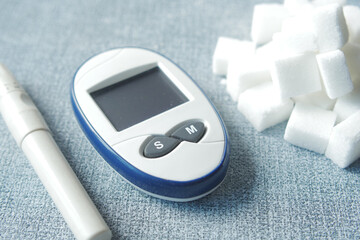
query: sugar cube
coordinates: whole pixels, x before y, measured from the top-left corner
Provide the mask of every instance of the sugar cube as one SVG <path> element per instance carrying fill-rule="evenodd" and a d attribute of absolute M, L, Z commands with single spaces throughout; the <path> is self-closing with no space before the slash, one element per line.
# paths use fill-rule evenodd
<path fill-rule="evenodd" d="M 360 157 L 360 8 L 356 6 L 345 6 L 347 0 L 285 0 L 283 5 L 275 3 L 255 5 L 253 15 L 251 33 L 252 42 L 223 37 L 219 37 L 213 57 L 213 72 L 220 75 L 224 75 L 220 83 L 226 85 L 226 89 L 234 101 L 238 101 L 238 110 L 244 115 L 257 131 L 262 131 L 283 121 L 289 119 L 284 136 L 285 140 L 297 146 L 323 154 L 330 158 L 341 167 L 346 167 Z"/>
<path fill-rule="evenodd" d="M 345 5 L 347 1 L 345 0 L 314 0 L 313 3 L 316 6 L 320 6 L 332 4 L 338 4 L 342 6 L 344 6 Z"/>
<path fill-rule="evenodd" d="M 360 110 L 360 85 L 359 87 L 357 83 L 354 90 L 350 93 L 340 98 L 338 98 L 334 107 L 334 111 L 337 115 L 337 122 L 342 122 L 355 112 Z"/>
<path fill-rule="evenodd" d="M 343 9 L 344 14 L 347 24 L 349 32 L 349 42 L 357 44 L 360 44 L 360 8 L 356 6 L 355 6 L 347 5 L 349 6 L 344 6 Z"/>
<path fill-rule="evenodd" d="M 314 105 L 323 109 L 328 110 L 332 110 L 334 107 L 336 100 L 332 99 L 329 98 L 324 90 L 321 91 L 305 95 L 297 96 L 299 97 L 295 97 L 292 99 L 296 102 L 295 103 L 301 102 Z"/>
<path fill-rule="evenodd" d="M 255 87 L 249 89 L 241 94 L 240 95 L 238 101 L 238 110 L 247 118 L 257 131 L 262 131 L 270 127 L 275 125 L 288 119 L 290 115 L 293 108 L 293 103 L 290 99 L 284 100 L 280 99 L 277 94 L 273 87 L 271 82 L 267 82 L 262 84 Z"/>
<path fill-rule="evenodd" d="M 295 106 L 292 112 L 287 125 L 285 132 L 284 139 L 294 145 L 310 150 L 323 154 L 325 151 L 334 125 L 336 120 L 336 115 L 334 112 L 330 111 L 311 105 L 299 102 Z"/>
<path fill-rule="evenodd" d="M 293 97 L 319 91 L 321 90 L 321 85 L 320 76 L 316 61 L 315 54 L 305 53 L 307 54 L 303 54 L 289 57 L 285 57 L 275 60 L 271 68 L 271 76 L 275 87 L 283 98 Z"/>
<path fill-rule="evenodd" d="M 314 27 L 315 34 L 317 38 L 320 52 L 330 51 L 342 48 L 346 44 L 348 40 L 348 31 L 346 22 L 344 16 L 342 7 L 337 4 L 331 4 L 329 5 L 321 6 L 315 10 L 312 18 Z"/>
<path fill-rule="evenodd" d="M 312 4 L 308 1 L 310 0 L 284 0 L 284 6 L 286 10 L 291 14 L 289 15 L 297 15 L 302 12 L 309 8 L 313 8 Z"/>
<path fill-rule="evenodd" d="M 271 66 L 275 56 L 277 55 L 278 51 L 276 44 L 272 41 L 269 42 L 256 49 L 255 55 L 258 59 L 262 59 L 262 62 L 266 64 L 266 65 L 270 70 L 270 66 Z"/>
<path fill-rule="evenodd" d="M 282 4 L 257 4 L 254 8 L 252 24 L 251 35 L 253 41 L 257 44 L 263 44 L 271 41 L 272 37 L 275 32 L 279 32 L 281 30 L 282 22 L 287 16 L 287 12 Z"/>
<path fill-rule="evenodd" d="M 230 95 L 234 101 L 238 101 L 239 94 L 250 88 L 259 84 L 267 81 L 271 81 L 270 73 L 269 69 L 265 63 L 259 58 L 253 57 L 255 58 L 250 58 L 246 60 L 238 60 L 234 59 L 229 62 L 228 72 L 227 79 L 227 90 Z"/>
<path fill-rule="evenodd" d="M 312 19 L 312 15 L 313 9 L 312 11 L 308 11 L 285 19 L 282 24 L 281 32 L 288 33 L 308 32 L 314 32 L 314 28 Z"/>
<path fill-rule="evenodd" d="M 346 58 L 346 62 L 348 66 L 350 73 L 351 76 L 353 80 L 359 78 L 360 78 L 360 46 L 355 45 L 351 43 L 349 43 L 345 45 L 343 49 L 342 49 L 344 53 Z"/>
<path fill-rule="evenodd" d="M 318 48 L 316 40 L 314 34 L 310 31 L 305 31 L 307 32 L 285 33 L 287 32 L 275 33 L 273 36 L 273 41 L 277 44 L 277 48 L 279 49 L 278 55 L 292 55 L 306 53 L 310 52 L 310 53 L 319 51 L 318 50 Z"/>
<path fill-rule="evenodd" d="M 249 41 L 241 41 L 236 39 L 224 37 L 219 37 L 215 50 L 213 57 L 213 73 L 221 75 L 226 75 L 227 73 L 228 64 L 229 60 L 238 56 L 242 56 L 244 58 L 249 57 L 253 55 L 255 51 L 255 44 Z"/>
<path fill-rule="evenodd" d="M 335 126 L 333 129 L 325 155 L 341 168 L 346 168 L 355 161 L 360 158 L 360 111 L 358 111 L 349 117 L 349 118 Z"/>
<path fill-rule="evenodd" d="M 345 95 L 353 90 L 353 83 L 351 79 L 350 74 L 346 62 L 344 53 L 340 50 L 332 51 L 316 55 L 320 73 L 328 96 L 332 99 L 334 99 Z"/>
<path fill-rule="evenodd" d="M 309 3 L 309 0 L 284 0 L 284 7 L 289 11 L 291 11 L 293 9 L 301 7 L 301 6 Z"/>

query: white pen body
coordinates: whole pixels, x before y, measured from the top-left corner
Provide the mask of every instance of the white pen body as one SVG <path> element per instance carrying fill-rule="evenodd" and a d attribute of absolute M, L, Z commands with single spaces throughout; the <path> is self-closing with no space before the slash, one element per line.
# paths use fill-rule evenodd
<path fill-rule="evenodd" d="M 4 66 L 0 64 L 0 110 L 4 120 L 14 138 L 29 160 L 34 169 L 70 228 L 78 240 L 104 240 L 111 239 L 111 232 L 83 187 L 79 181 L 52 137 L 48 127 L 40 113 L 32 101 L 26 93 L 17 83 L 13 76 Z"/>
<path fill-rule="evenodd" d="M 51 196 L 57 207 L 72 230 L 77 239 L 89 239 L 98 240 L 111 238 L 111 232 L 93 204 L 59 149 L 48 131 L 44 130 L 39 130 L 27 135 L 22 142 L 21 148 L 31 163 L 37 174 Z"/>

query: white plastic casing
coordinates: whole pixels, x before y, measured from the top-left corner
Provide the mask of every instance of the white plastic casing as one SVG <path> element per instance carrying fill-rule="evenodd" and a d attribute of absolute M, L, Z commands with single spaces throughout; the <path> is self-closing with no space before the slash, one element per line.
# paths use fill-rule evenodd
<path fill-rule="evenodd" d="M 17 82 L 10 72 L 4 66 L 0 64 L 0 109 L 2 116 L 14 138 L 25 154 L 62 215 L 77 239 L 82 240 L 100 240 L 111 239 L 111 232 L 98 211 L 74 173 L 52 137 L 48 128 L 42 116 L 30 98 Z"/>
<path fill-rule="evenodd" d="M 147 50 L 136 48 L 125 48 L 112 50 L 98 55 L 87 62 L 78 70 L 74 80 L 74 94 L 83 114 L 99 136 L 123 158 L 136 168 L 148 174 L 165 180 L 182 181 L 189 181 L 200 178 L 210 173 L 220 165 L 224 154 L 225 146 L 225 138 L 223 129 L 218 116 L 206 97 L 196 85 L 180 68 L 163 56 Z M 113 126 L 92 98 L 90 93 L 134 76 L 158 66 L 186 97 L 189 101 L 119 132 Z M 167 135 L 182 123 L 189 120 L 198 120 L 204 122 L 206 129 L 205 134 L 198 143 L 193 143 L 184 141 L 171 152 L 163 157 L 150 159 L 143 156 L 144 140 L 153 135 Z"/>

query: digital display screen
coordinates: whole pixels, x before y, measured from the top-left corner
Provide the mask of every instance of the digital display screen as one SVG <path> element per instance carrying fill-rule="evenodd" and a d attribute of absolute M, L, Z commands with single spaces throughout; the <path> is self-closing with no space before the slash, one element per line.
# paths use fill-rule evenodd
<path fill-rule="evenodd" d="M 154 68 L 114 84 L 93 92 L 90 94 L 94 100 L 118 132 L 152 117 L 175 107 L 188 101 L 188 99 L 162 71 L 158 66 Z"/>

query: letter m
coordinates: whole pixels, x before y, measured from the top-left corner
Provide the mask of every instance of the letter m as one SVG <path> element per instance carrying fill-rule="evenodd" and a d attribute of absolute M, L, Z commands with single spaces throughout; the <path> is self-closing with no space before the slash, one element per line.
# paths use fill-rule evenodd
<path fill-rule="evenodd" d="M 198 131 L 197 130 L 193 125 L 190 125 L 190 127 L 187 127 L 185 128 L 186 130 L 190 135 Z"/>

